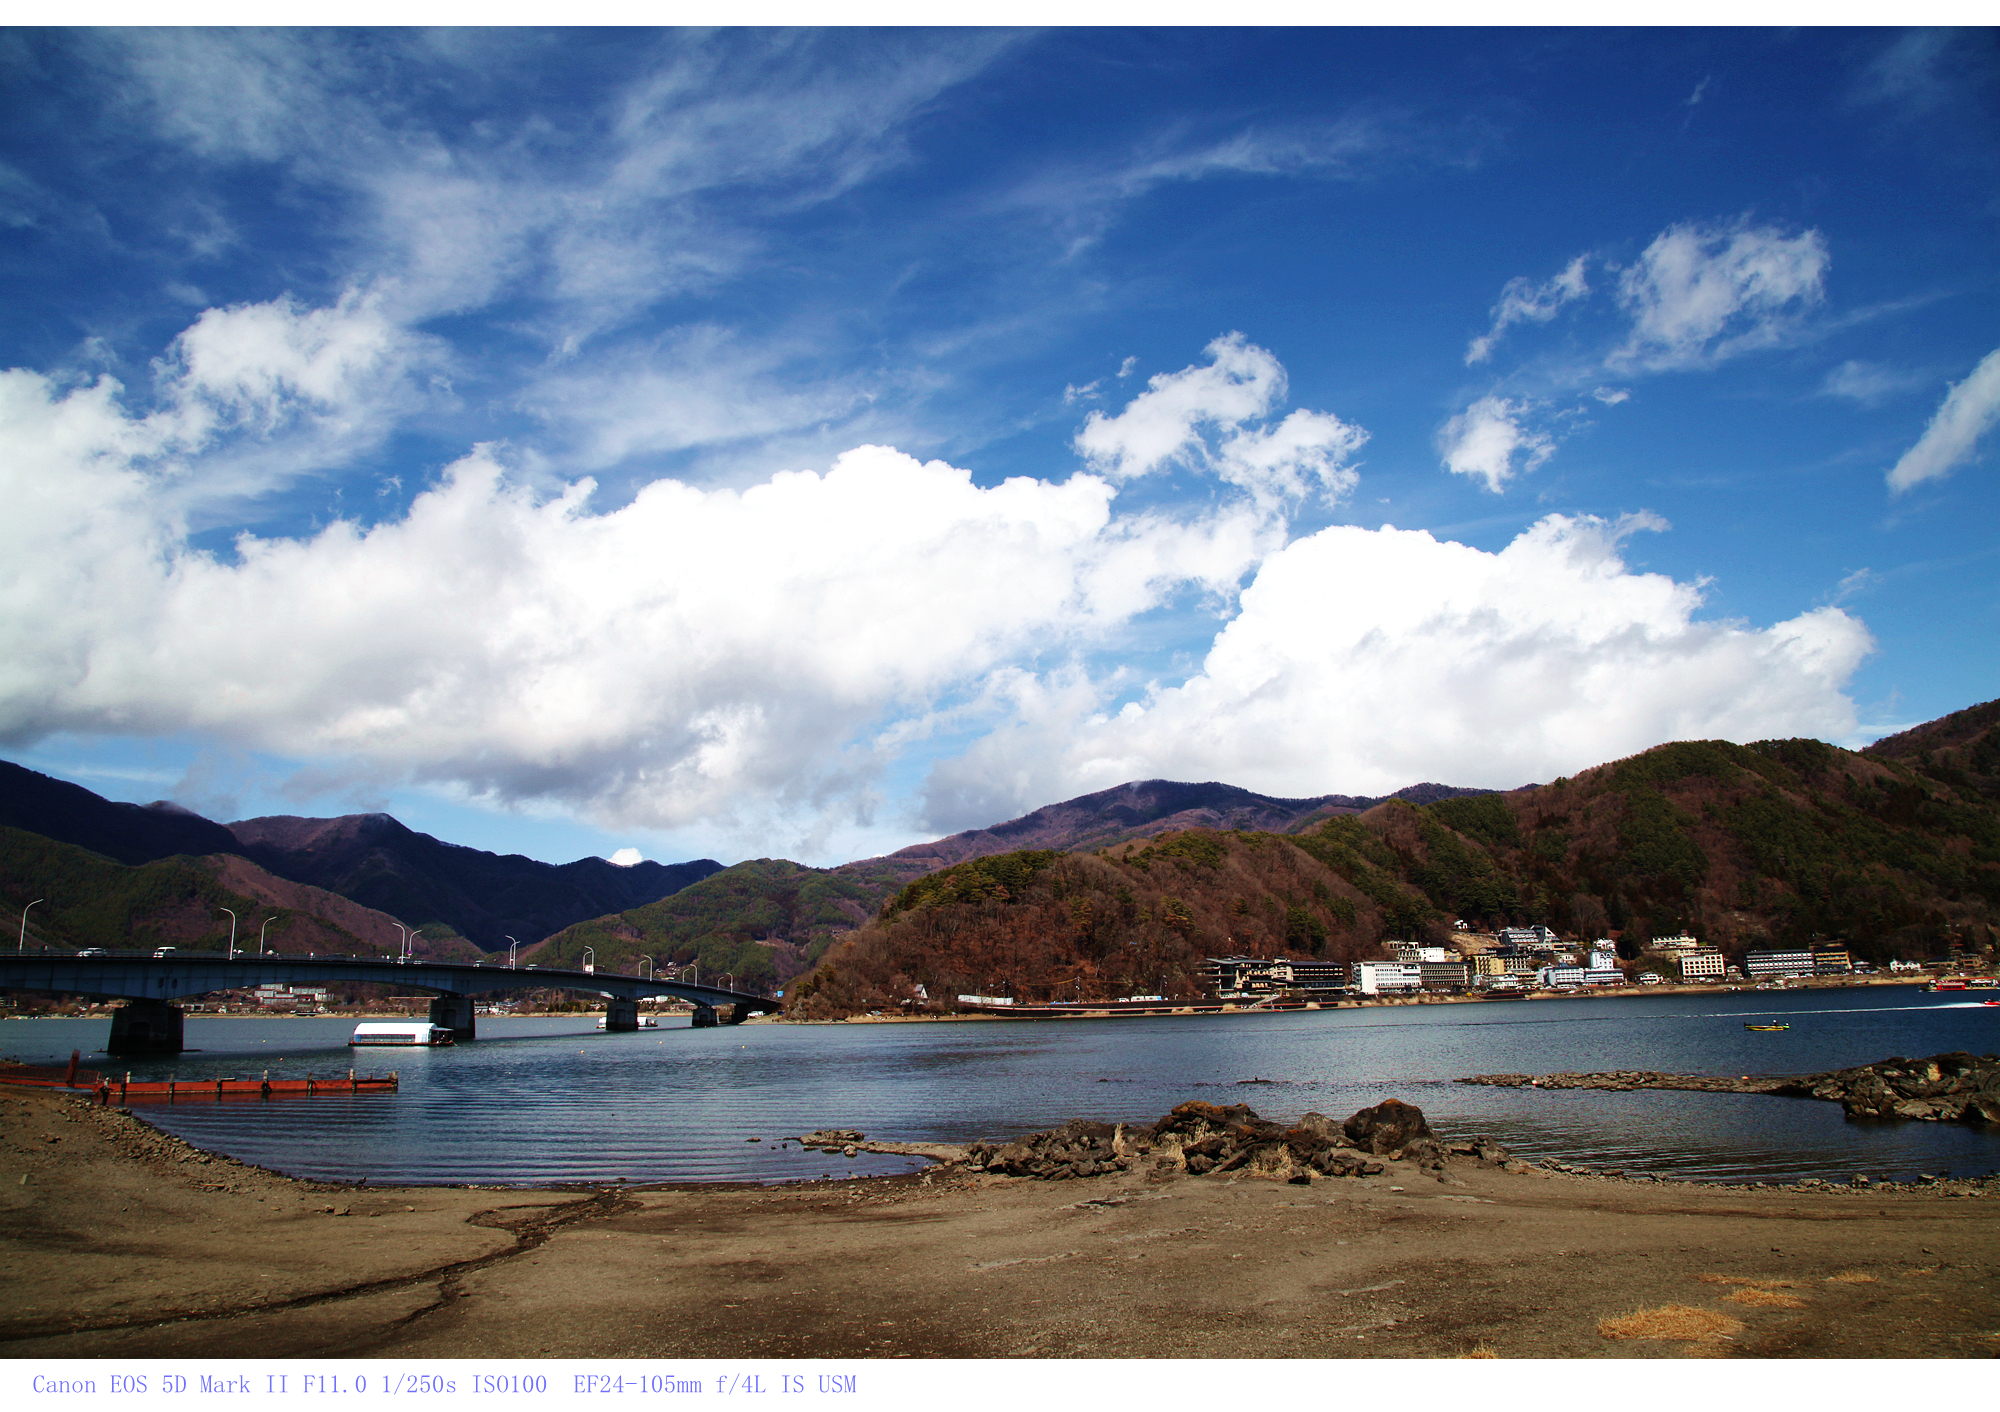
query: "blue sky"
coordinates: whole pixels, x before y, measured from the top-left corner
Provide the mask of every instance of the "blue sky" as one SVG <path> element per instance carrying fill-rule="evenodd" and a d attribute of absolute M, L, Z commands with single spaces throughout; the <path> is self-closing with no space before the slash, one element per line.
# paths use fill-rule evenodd
<path fill-rule="evenodd" d="M 171 797 L 216 818 L 382 808 L 450 840 L 559 860 L 591 852 L 841 862 L 1135 778 L 1221 779 L 1277 795 L 1385 792 L 1419 780 L 1511 787 L 1681 737 L 1813 735 L 1850 744 L 1999 695 L 2000 53 L 1991 30 L 1082 30 L 1053 31 L 9 31 L 0 44 L 0 549 L 0 754 L 121 798 Z"/>

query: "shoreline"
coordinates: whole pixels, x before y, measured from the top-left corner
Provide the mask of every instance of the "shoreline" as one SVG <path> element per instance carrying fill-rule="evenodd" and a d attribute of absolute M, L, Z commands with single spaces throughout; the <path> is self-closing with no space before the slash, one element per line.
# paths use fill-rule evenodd
<path fill-rule="evenodd" d="M 1035 1014 L 1007 1015 L 991 1009 L 970 1013 L 856 1015 L 827 1020 L 795 1020 L 776 1015 L 758 1015 L 743 1023 L 834 1024 L 886 1024 L 991 1021 L 1021 1023 L 1049 1020 L 1110 1019 L 1125 1020 L 1308 1013 L 1350 1009 L 1496 1003 L 1551 1002 L 1630 997 L 1690 997 L 1756 993 L 1754 984 L 1692 985 L 1674 983 L 1658 986 L 1625 985 L 1567 992 L 1537 991 L 1505 997 L 1470 994 L 1427 993 L 1372 997 L 1350 997 L 1282 1007 L 1204 1004 L 1204 1008 L 1119 1012 L 1108 1005 L 1085 1003 L 1062 1013 L 1050 1014 L 1037 1005 Z M 1926 986 L 1935 978 L 1925 975 L 1842 980 L 1826 984 L 1805 983 L 1760 993 L 1768 995 L 1871 988 L 1881 986 Z"/>
<path fill-rule="evenodd" d="M 1141 1168 L 1058 1182 L 975 1172 L 952 1145 L 855 1143 L 930 1157 L 936 1165 L 908 1175 L 785 1184 L 371 1187 L 302 1181 L 203 1151 L 129 1116 L 66 1096 L 4 1092 L 6 1164 L 0 1242 L 12 1277 L 0 1291 L 0 1337 L 9 1356 L 1072 1357 L 1660 1356 L 1989 1357 L 2000 1352 L 2000 1180 L 1909 1187 L 1743 1186 L 1645 1180 L 1455 1152 L 1440 1167 L 1384 1158 L 1377 1174 L 1290 1182 L 1238 1172 L 1197 1176 Z M 1696 1310 L 1705 1334 L 1621 1338 L 1619 1320 L 1640 1310 Z"/>
<path fill-rule="evenodd" d="M 1659 986 L 1624 985 L 1566 992 L 1538 991 L 1503 998 L 1476 994 L 1427 993 L 1370 997 L 1349 997 L 1280 1007 L 1191 1002 L 1187 1008 L 1122 1013 L 1105 1004 L 1086 1004 L 1062 1013 L 1012 1016 L 991 1012 L 921 1014 L 865 1014 L 826 1020 L 790 1019 L 781 1012 L 748 1017 L 743 1024 L 883 1024 L 993 1021 L 1019 1023 L 1042 1020 L 1176 1018 L 1281 1014 L 1386 1007 L 1565 1001 L 1633 997 L 1756 995 L 1754 983 L 1705 985 L 1671 983 Z M 322 1011 L 312 1015 L 250 1011 L 218 1012 L 186 1010 L 190 1018 L 237 1020 L 329 1019 L 390 1020 L 410 1018 L 405 1010 Z M 1765 995 L 1883 987 L 1928 986 L 1935 977 L 1925 975 L 1833 980 L 1829 983 L 1802 982 Z M 109 1019 L 114 1006 L 78 1013 L 5 1014 L 0 1020 L 67 1019 Z M 513 1019 L 598 1018 L 602 1009 L 482 1016 L 478 1018 Z M 673 1018 L 690 1011 L 670 1009 L 644 1012 Z"/>

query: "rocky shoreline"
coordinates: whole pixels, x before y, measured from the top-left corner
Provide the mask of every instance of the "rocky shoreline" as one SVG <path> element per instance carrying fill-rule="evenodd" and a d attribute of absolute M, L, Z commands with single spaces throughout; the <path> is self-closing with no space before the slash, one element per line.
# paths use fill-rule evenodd
<path fill-rule="evenodd" d="M 828 1129 L 801 1136 L 801 1144 L 853 1156 L 862 1151 L 931 1156 L 947 1171 L 1052 1182 L 1131 1174 L 1155 1182 L 1187 1176 L 1254 1177 L 1309 1187 L 1317 1179 L 1382 1175 L 1391 1163 L 1414 1165 L 1414 1173 L 1447 1185 L 1462 1184 L 1451 1168 L 1467 1162 L 1517 1175 L 1557 1176 L 1650 1185 L 1808 1193 L 1900 1192 L 1953 1197 L 2000 1196 L 2000 1173 L 1966 1179 L 1926 1173 L 1909 1182 L 1884 1181 L 1859 1173 L 1842 1183 L 1820 1178 L 1727 1183 L 1586 1165 L 1553 1158 L 1522 1160 L 1493 1140 L 1453 1140 L 1436 1135 L 1418 1107 L 1390 1098 L 1339 1123 L 1311 1111 L 1289 1126 L 1264 1119 L 1246 1105 L 1220 1106 L 1200 1101 L 1184 1102 L 1153 1124 L 1113 1123 L 1081 1119 L 1008 1141 L 954 1146 L 871 1141 L 859 1130 Z M 1629 1089 L 1685 1085 L 1634 1082 L 1644 1074 L 1553 1075 L 1545 1087 Z M 1698 1079 L 1706 1085 L 1794 1082 L 1702 1079 L 1698 1076 L 1658 1075 L 1664 1079 Z M 1773 1088 L 1713 1087 L 1707 1091 L 1774 1092 Z M 1525 1076 L 1499 1075 L 1467 1082 L 1522 1080 Z"/>
<path fill-rule="evenodd" d="M 1840 1102 L 1848 1118 L 2000 1124 L 2000 1056 L 1953 1052 L 1916 1060 L 1894 1057 L 1863 1066 L 1804 1076 L 1717 1076 L 1638 1071 L 1563 1072 L 1543 1075 L 1491 1074 L 1460 1078 L 1461 1083 L 1499 1087 L 1625 1091 L 1647 1089 L 1800 1097 Z"/>

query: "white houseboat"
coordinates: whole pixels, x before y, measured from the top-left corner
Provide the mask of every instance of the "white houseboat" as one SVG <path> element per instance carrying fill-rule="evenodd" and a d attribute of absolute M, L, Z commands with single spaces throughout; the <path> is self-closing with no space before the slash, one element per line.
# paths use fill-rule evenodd
<path fill-rule="evenodd" d="M 454 1039 L 453 1030 L 425 1021 L 397 1021 L 393 1022 L 363 1022 L 356 1027 L 348 1044 L 353 1047 L 432 1047 L 453 1045 Z"/>

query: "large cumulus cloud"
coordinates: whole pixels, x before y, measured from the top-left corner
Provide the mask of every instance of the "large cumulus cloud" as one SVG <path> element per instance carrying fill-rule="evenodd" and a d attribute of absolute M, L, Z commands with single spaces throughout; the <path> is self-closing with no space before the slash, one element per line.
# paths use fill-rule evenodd
<path fill-rule="evenodd" d="M 1421 778 L 1509 786 L 1686 735 L 1844 734 L 1853 724 L 1843 685 L 1869 644 L 1861 624 L 1831 607 L 1767 628 L 1699 620 L 1699 590 L 1624 564 L 1620 536 L 1646 524 L 1549 517 L 1496 554 L 1414 532 L 1337 526 L 1290 542 L 1289 506 L 1345 494 L 1364 433 L 1324 411 L 1282 411 L 1283 367 L 1240 335 L 1217 340 L 1205 363 L 1158 377 L 1119 415 L 1093 418 L 1078 441 L 1090 470 L 981 487 L 966 470 L 874 445 L 740 488 L 655 480 L 618 509 L 595 511 L 588 479 L 545 494 L 496 447 L 471 451 L 396 517 L 371 526 L 342 520 L 297 538 L 238 537 L 229 555 L 199 549 L 187 508 L 259 446 L 366 442 L 339 408 L 422 367 L 422 353 L 380 336 L 364 302 L 324 318 L 292 306 L 234 316 L 238 362 L 217 362 L 221 322 L 183 340 L 163 397 L 142 416 L 110 380 L 66 387 L 31 371 L 0 375 L 0 740 L 19 746 L 54 732 L 196 736 L 390 784 L 413 780 L 500 805 L 557 808 L 621 827 L 707 827 L 745 842 L 805 851 L 931 762 L 928 802 L 890 801 L 914 826 L 958 827 L 1134 777 L 1220 778 L 1277 794 L 1389 790 Z M 1129 696 L 1134 633 L 1162 608 L 1218 627 L 1199 668 Z M 1170 513 L 1120 508 L 1120 485 L 1172 459 L 1215 480 L 1215 497 Z"/>
<path fill-rule="evenodd" d="M 1616 523 L 1556 515 L 1541 520 L 1496 554 L 1415 531 L 1335 526 L 1294 542 L 1266 559 L 1198 671 L 1112 711 L 1081 711 L 1076 693 L 1019 693 L 1019 718 L 937 772 L 931 787 L 941 810 L 955 800 L 1050 799 L 1135 778 L 1220 779 L 1271 794 L 1385 793 L 1422 779 L 1499 788 L 1543 780 L 1675 738 L 1848 734 L 1855 722 L 1843 685 L 1872 644 L 1865 627 L 1837 608 L 1821 608 L 1766 629 L 1699 620 L 1699 589 L 1627 567 L 1619 543 L 1632 530 L 1666 528 L 1649 516 Z"/>

